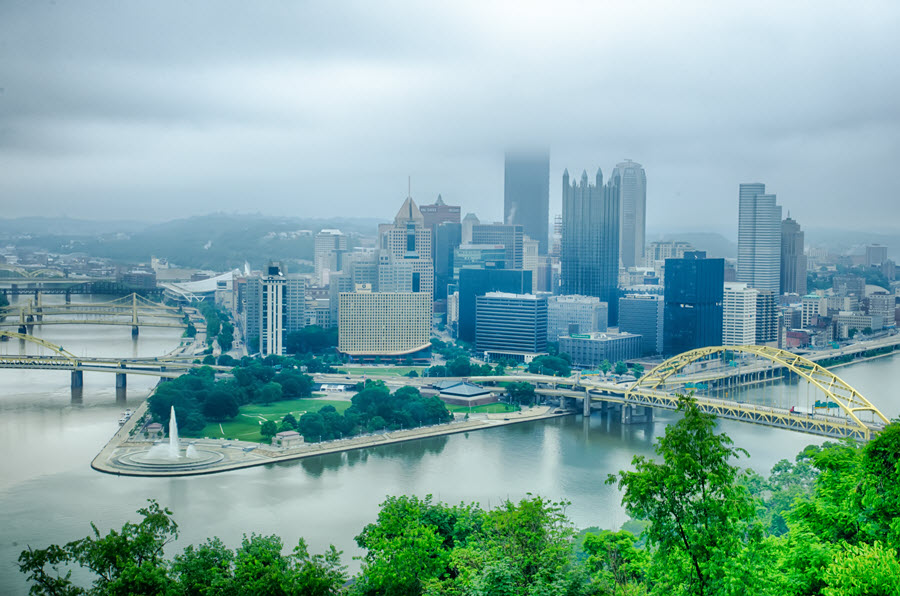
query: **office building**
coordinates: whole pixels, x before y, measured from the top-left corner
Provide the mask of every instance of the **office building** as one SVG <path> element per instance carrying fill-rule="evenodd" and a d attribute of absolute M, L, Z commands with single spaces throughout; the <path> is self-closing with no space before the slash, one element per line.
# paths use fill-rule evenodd
<path fill-rule="evenodd" d="M 757 289 L 749 288 L 746 283 L 726 282 L 724 286 L 723 307 L 723 333 L 721 345 L 730 346 L 756 345 L 756 307 Z"/>
<path fill-rule="evenodd" d="M 594 185 L 589 184 L 587 173 L 583 172 L 580 185 L 574 180 L 570 186 L 568 170 L 564 171 L 562 192 L 563 208 L 561 250 L 561 276 L 562 294 L 593 295 L 609 305 L 609 325 L 616 325 L 618 300 L 617 287 L 619 264 L 619 192 L 614 183 L 604 187 L 602 173 L 598 168 Z"/>
<path fill-rule="evenodd" d="M 866 267 L 878 267 L 888 261 L 887 246 L 876 244 L 866 246 Z"/>
<path fill-rule="evenodd" d="M 594 296 L 562 295 L 548 297 L 548 324 L 547 331 L 548 341 L 556 342 L 560 336 L 574 334 L 583 334 L 607 330 L 608 312 L 608 305 Z"/>
<path fill-rule="evenodd" d="M 506 269 L 507 248 L 501 244 L 462 244 L 455 249 L 453 255 L 453 278 L 458 279 L 460 270 L 469 268 L 480 269 Z"/>
<path fill-rule="evenodd" d="M 619 299 L 619 322 L 618 326 L 620 331 L 642 336 L 642 356 L 662 354 L 664 349 L 664 300 L 662 295 L 646 294 L 627 294 Z"/>
<path fill-rule="evenodd" d="M 876 293 L 868 297 L 868 314 L 880 317 L 885 326 L 894 326 L 896 318 L 896 298 L 894 294 L 882 293 Z"/>
<path fill-rule="evenodd" d="M 801 298 L 801 326 L 805 329 L 811 327 L 814 321 L 817 317 L 824 316 L 828 314 L 826 299 L 815 294 L 809 294 Z"/>
<path fill-rule="evenodd" d="M 502 245 L 506 248 L 506 258 L 507 268 L 514 269 L 522 269 L 524 262 L 524 235 L 523 226 L 519 225 L 489 224 L 478 224 L 472 226 L 472 239 L 471 244 Z"/>
<path fill-rule="evenodd" d="M 644 266 L 647 267 L 657 268 L 659 262 L 663 262 L 669 258 L 682 258 L 685 252 L 695 251 L 694 247 L 689 242 L 679 241 L 658 241 L 647 244 L 645 251 Z"/>
<path fill-rule="evenodd" d="M 447 286 L 455 279 L 454 268 L 454 251 L 461 245 L 461 223 L 444 222 L 436 225 L 434 229 L 434 252 L 433 256 L 434 278 L 434 300 L 439 301 L 447 298 Z"/>
<path fill-rule="evenodd" d="M 619 213 L 619 226 L 620 258 L 622 265 L 626 268 L 641 266 L 644 261 L 644 251 L 646 224 L 646 177 L 645 172 L 641 165 L 630 160 L 617 164 L 610 177 L 610 181 L 618 191 Z"/>
<path fill-rule="evenodd" d="M 845 339 L 851 336 L 850 331 L 855 329 L 858 332 L 868 332 L 880 330 L 884 328 L 884 320 L 881 316 L 875 315 L 867 315 L 861 312 L 841 312 L 833 317 L 833 322 L 840 338 Z"/>
<path fill-rule="evenodd" d="M 263 356 L 284 354 L 286 334 L 303 328 L 307 324 L 306 303 L 306 278 L 285 275 L 278 263 L 270 263 L 267 267 L 264 275 L 249 277 L 246 284 L 245 295 L 245 331 L 247 344 L 251 353 L 258 352 Z"/>
<path fill-rule="evenodd" d="M 844 274 L 840 275 L 834 275 L 832 279 L 833 291 L 836 295 L 843 296 L 855 295 L 856 297 L 862 299 L 865 295 L 865 278 L 851 274 Z"/>
<path fill-rule="evenodd" d="M 780 293 L 781 277 L 781 207 L 776 204 L 776 195 L 765 193 L 765 185 L 758 183 L 740 184 L 739 193 L 739 218 L 737 282 L 747 283 L 749 287 Z"/>
<path fill-rule="evenodd" d="M 468 213 L 463 219 L 461 223 L 461 236 L 462 234 L 461 243 L 464 244 L 472 244 L 472 231 L 474 226 L 481 223 L 478 217 L 473 213 Z"/>
<path fill-rule="evenodd" d="M 686 252 L 682 259 L 667 259 L 665 263 L 666 272 L 664 296 L 664 354 L 673 355 L 702 347 L 720 345 L 722 337 L 724 273 L 724 258 L 708 259 L 703 251 Z"/>
<path fill-rule="evenodd" d="M 340 272 L 343 268 L 342 258 L 347 249 L 347 236 L 337 229 L 323 229 L 315 236 L 314 247 L 314 262 L 316 282 L 321 286 L 328 286 L 331 272 Z"/>
<path fill-rule="evenodd" d="M 621 333 L 595 333 L 583 335 L 560 337 L 559 351 L 570 355 L 574 366 L 582 368 L 595 368 L 605 361 L 612 363 L 641 357 L 643 341 L 639 334 Z"/>
<path fill-rule="evenodd" d="M 483 353 L 486 361 L 495 361 L 501 358 L 509 358 L 523 362 L 530 362 L 535 356 L 547 353 L 547 299 L 530 294 L 516 294 L 500 292 L 489 292 L 484 295 L 476 297 L 476 335 L 475 348 L 477 352 Z"/>
<path fill-rule="evenodd" d="M 549 152 L 507 152 L 505 156 L 504 179 L 504 223 L 523 226 L 524 233 L 539 243 L 539 253 L 543 255 L 548 253 L 549 207 Z"/>
<path fill-rule="evenodd" d="M 539 275 L 539 269 L 546 256 L 539 254 L 539 242 L 530 238 L 529 236 L 525 235 L 523 241 L 523 264 L 522 268 L 531 272 L 533 285 L 532 289 L 532 293 L 539 291 L 538 285 Z"/>
<path fill-rule="evenodd" d="M 440 194 L 434 204 L 418 206 L 422 214 L 425 227 L 434 231 L 437 226 L 443 223 L 453 223 L 458 224 L 461 222 L 460 215 L 460 206 L 447 205 L 443 200 Z"/>
<path fill-rule="evenodd" d="M 772 292 L 764 290 L 757 290 L 756 303 L 756 328 L 755 341 L 756 345 L 765 345 L 777 347 L 778 339 L 778 331 L 779 327 L 778 322 L 779 312 L 776 295 Z"/>
<path fill-rule="evenodd" d="M 407 197 L 397 214 L 392 224 L 379 224 L 379 284 L 378 291 L 403 291 L 424 292 L 433 298 L 434 288 L 434 270 L 432 260 L 432 231 L 425 226 L 424 217 L 411 197 Z M 382 280 L 386 280 L 390 285 L 381 287 Z"/>
<path fill-rule="evenodd" d="M 804 251 L 804 234 L 799 224 L 789 216 L 782 222 L 781 231 L 781 277 L 780 294 L 797 294 L 801 296 L 806 294 L 807 282 L 807 258 Z"/>
<path fill-rule="evenodd" d="M 522 270 L 500 269 L 461 269 L 459 273 L 458 332 L 458 339 L 472 343 L 476 338 L 476 298 L 491 292 L 501 292 L 517 294 L 528 294 L 532 285 L 531 272 Z"/>
<path fill-rule="evenodd" d="M 432 299 L 429 293 L 350 292 L 340 294 L 339 323 L 339 351 L 361 361 L 377 358 L 422 358 L 429 357 L 432 309 Z"/>

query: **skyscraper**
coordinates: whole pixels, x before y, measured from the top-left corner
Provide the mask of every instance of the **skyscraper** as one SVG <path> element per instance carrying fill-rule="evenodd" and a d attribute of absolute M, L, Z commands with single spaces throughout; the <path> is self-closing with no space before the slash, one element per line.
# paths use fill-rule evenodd
<path fill-rule="evenodd" d="M 772 194 L 765 194 L 765 185 L 760 183 L 740 184 L 739 195 L 739 220 L 737 281 L 747 283 L 749 287 L 776 292 L 780 291 L 781 273 L 781 207 L 776 204 L 776 196 Z"/>
<path fill-rule="evenodd" d="M 641 165 L 629 159 L 624 162 L 617 164 L 609 180 L 618 188 L 619 196 L 619 202 L 620 256 L 623 266 L 627 268 L 641 266 L 643 262 L 645 243 L 646 219 L 646 177 L 645 172 Z"/>
<path fill-rule="evenodd" d="M 389 287 L 379 287 L 379 291 L 403 291 L 426 292 L 433 297 L 434 279 L 434 270 L 432 260 L 432 231 L 425 226 L 424 217 L 411 197 L 407 197 L 397 214 L 393 224 L 379 224 L 380 243 L 379 258 L 379 285 L 383 279 L 391 283 Z"/>
<path fill-rule="evenodd" d="M 563 216 L 561 246 L 561 273 L 562 293 L 595 296 L 609 305 L 609 325 L 616 326 L 618 301 L 617 290 L 619 262 L 619 192 L 614 179 L 604 187 L 602 172 L 598 169 L 594 185 L 589 184 L 587 173 L 583 172 L 580 185 L 574 181 L 570 186 L 568 170 L 563 173 Z"/>
<path fill-rule="evenodd" d="M 799 223 L 789 217 L 782 222 L 781 229 L 781 253 L 780 294 L 786 294 L 793 293 L 802 296 L 806 294 L 807 282 L 807 258 L 804 252 L 804 234 L 800 227 Z"/>
<path fill-rule="evenodd" d="M 669 356 L 701 347 L 719 345 L 722 340 L 724 276 L 724 259 L 707 259 L 702 251 L 686 252 L 682 259 L 665 259 L 664 352 Z"/>
<path fill-rule="evenodd" d="M 323 229 L 315 236 L 314 255 L 315 278 L 318 284 L 322 286 L 329 285 L 330 274 L 343 270 L 343 257 L 347 250 L 347 236 L 337 229 Z"/>
<path fill-rule="evenodd" d="M 522 270 L 498 269 L 461 269 L 459 273 L 459 300 L 458 339 L 468 342 L 474 342 L 476 337 L 476 298 L 491 292 L 497 291 L 518 294 L 528 294 L 532 285 L 531 272 Z"/>
<path fill-rule="evenodd" d="M 248 278 L 246 291 L 245 332 L 251 352 L 258 350 L 262 356 L 283 354 L 285 346 L 284 341 L 288 333 L 298 330 L 306 325 L 305 295 L 306 291 L 306 279 L 294 276 L 286 276 L 278 263 L 271 263 L 266 267 L 265 275 Z"/>
<path fill-rule="evenodd" d="M 505 156 L 504 181 L 504 223 L 523 226 L 525 234 L 538 241 L 540 254 L 548 254 L 549 204 L 549 151 L 541 152 L 507 152 Z"/>

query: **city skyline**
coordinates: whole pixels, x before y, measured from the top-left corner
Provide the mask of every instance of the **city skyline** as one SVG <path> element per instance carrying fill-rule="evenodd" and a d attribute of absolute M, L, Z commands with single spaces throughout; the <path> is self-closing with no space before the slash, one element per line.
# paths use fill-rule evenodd
<path fill-rule="evenodd" d="M 446 202 L 480 213 L 485 222 L 503 220 L 503 150 L 511 146 L 550 146 L 550 180 L 595 163 L 614 164 L 626 155 L 643 164 L 653 177 L 647 200 L 647 229 L 728 229 L 737 209 L 728 199 L 740 180 L 765 180 L 790 202 L 808 230 L 835 223 L 857 230 L 870 222 L 866 214 L 892 209 L 897 182 L 898 72 L 886 68 L 899 48 L 892 29 L 900 8 L 888 2 L 849 12 L 834 4 L 819 4 L 813 13 L 779 5 L 772 12 L 751 3 L 713 7 L 697 2 L 647 12 L 631 4 L 579 8 L 577 20 L 566 7 L 519 6 L 511 19 L 503 7 L 458 3 L 446 8 L 284 7 L 254 10 L 253 16 L 200 4 L 120 5 L 94 11 L 61 4 L 6 4 L 0 11 L 0 31 L 7 50 L 0 59 L 0 130 L 4 131 L 0 160 L 7 174 L 0 184 L 7 217 L 46 214 L 159 221 L 217 211 L 324 217 L 340 212 L 376 218 L 403 194 L 412 175 L 414 197 L 424 205 L 442 194 Z M 851 188 L 830 183 L 834 170 L 874 172 Z M 619 25 L 599 39 L 582 34 L 611 19 Z M 562 212 L 559 189 L 550 184 L 550 214 Z"/>

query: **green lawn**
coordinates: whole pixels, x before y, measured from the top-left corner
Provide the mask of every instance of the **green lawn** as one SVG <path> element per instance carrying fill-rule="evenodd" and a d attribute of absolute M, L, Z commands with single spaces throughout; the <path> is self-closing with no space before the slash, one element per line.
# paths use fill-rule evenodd
<path fill-rule="evenodd" d="M 234 439 L 247 441 L 264 442 L 259 430 L 262 423 L 268 420 L 272 420 L 278 423 L 286 414 L 291 413 L 299 420 L 300 416 L 307 412 L 314 412 L 328 405 L 332 405 L 339 413 L 343 413 L 352 404 L 348 401 L 334 401 L 319 399 L 304 398 L 275 402 L 269 405 L 253 404 L 242 406 L 237 417 L 230 421 L 219 423 L 210 423 L 197 433 L 182 432 L 184 436 Z"/>
<path fill-rule="evenodd" d="M 476 406 L 454 405 L 446 404 L 447 409 L 451 412 L 470 413 L 502 413 L 516 411 L 516 407 L 503 403 L 494 403 Z"/>
<path fill-rule="evenodd" d="M 338 371 L 351 375 L 365 375 L 369 377 L 392 376 L 406 376 L 409 372 L 415 370 L 420 376 L 427 367 L 423 366 L 341 366 Z"/>

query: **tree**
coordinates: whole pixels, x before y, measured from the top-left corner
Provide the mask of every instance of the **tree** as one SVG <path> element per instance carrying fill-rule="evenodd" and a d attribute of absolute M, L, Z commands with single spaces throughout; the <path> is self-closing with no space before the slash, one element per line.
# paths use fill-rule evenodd
<path fill-rule="evenodd" d="M 609 372 L 612 368 L 612 364 L 607 360 L 603 360 L 599 365 L 598 368 L 605 374 Z"/>
<path fill-rule="evenodd" d="M 467 356 L 458 356 L 446 365 L 446 370 L 447 376 L 458 377 L 471 376 L 471 362 Z"/>
<path fill-rule="evenodd" d="M 746 488 L 736 483 L 741 471 L 730 460 L 746 454 L 744 450 L 732 447 L 733 442 L 726 434 L 715 434 L 715 417 L 701 411 L 691 397 L 680 397 L 678 409 L 685 415 L 680 421 L 666 429 L 665 435 L 657 440 L 655 451 L 663 460 L 659 462 L 637 455 L 632 461 L 634 470 L 608 476 L 608 482 L 624 490 L 623 503 L 630 516 L 652 522 L 646 531 L 648 546 L 653 550 L 650 571 L 660 590 L 704 596 L 729 593 L 725 588 L 742 591 L 737 587 L 743 585 L 745 593 L 765 593 L 766 583 L 761 567 L 764 554 L 761 544 L 762 530 L 753 522 L 756 515 L 755 504 Z"/>
<path fill-rule="evenodd" d="M 531 405 L 535 400 L 535 388 L 531 383 L 525 382 L 514 382 L 507 385 L 506 392 L 509 397 L 511 402 L 523 405 Z"/>
<path fill-rule="evenodd" d="M 623 375 L 628 372 L 628 368 L 624 361 L 618 361 L 615 363 L 615 367 L 614 371 L 616 375 Z"/>
<path fill-rule="evenodd" d="M 556 376 L 569 376 L 571 372 L 570 362 L 564 358 L 559 356 L 540 356 L 533 359 L 528 366 L 528 371 L 535 374 L 548 374 Z"/>
<path fill-rule="evenodd" d="M 203 404 L 203 413 L 206 418 L 212 420 L 220 421 L 233 418 L 238 414 L 239 408 L 234 396 L 220 389 L 216 389 L 211 392 Z"/>
<path fill-rule="evenodd" d="M 648 562 L 647 550 L 635 548 L 636 537 L 628 531 L 613 532 L 605 530 L 598 533 L 590 533 L 585 536 L 583 544 L 584 552 L 588 557 L 585 563 L 593 582 L 606 593 L 615 594 L 622 592 L 627 593 L 629 587 L 643 582 Z"/>
<path fill-rule="evenodd" d="M 172 584 L 163 558 L 165 546 L 177 538 L 177 525 L 171 517 L 171 511 L 160 507 L 156 501 L 149 499 L 149 505 L 137 511 L 144 518 L 137 524 L 127 522 L 120 531 L 112 530 L 103 537 L 92 522 L 93 534 L 60 547 L 55 545 L 39 550 L 28 548 L 19 556 L 19 568 L 36 584 L 30 591 L 34 594 L 82 594 L 86 592 L 72 583 L 70 571 L 64 576 L 60 575 L 59 566 L 65 567 L 76 564 L 89 570 L 96 576 L 93 581 L 94 593 L 115 595 L 122 594 L 150 595 L 168 592 Z M 49 565 L 51 569 L 50 573 L 44 568 Z"/>
<path fill-rule="evenodd" d="M 631 371 L 634 376 L 639 379 L 644 373 L 644 368 L 640 363 L 636 363 L 631 366 Z"/>
<path fill-rule="evenodd" d="M 261 425 L 260 430 L 260 434 L 266 441 L 270 441 L 278 432 L 277 427 L 275 421 L 267 420 Z"/>
<path fill-rule="evenodd" d="M 897 556 L 897 551 L 876 541 L 874 544 L 848 545 L 835 556 L 825 573 L 826 586 L 822 592 L 824 596 L 859 596 L 900 594 L 900 561 Z"/>
<path fill-rule="evenodd" d="M 261 387 L 259 393 L 259 401 L 267 405 L 271 404 L 273 402 L 280 401 L 283 397 L 283 393 L 282 386 L 275 382 L 269 382 Z"/>

